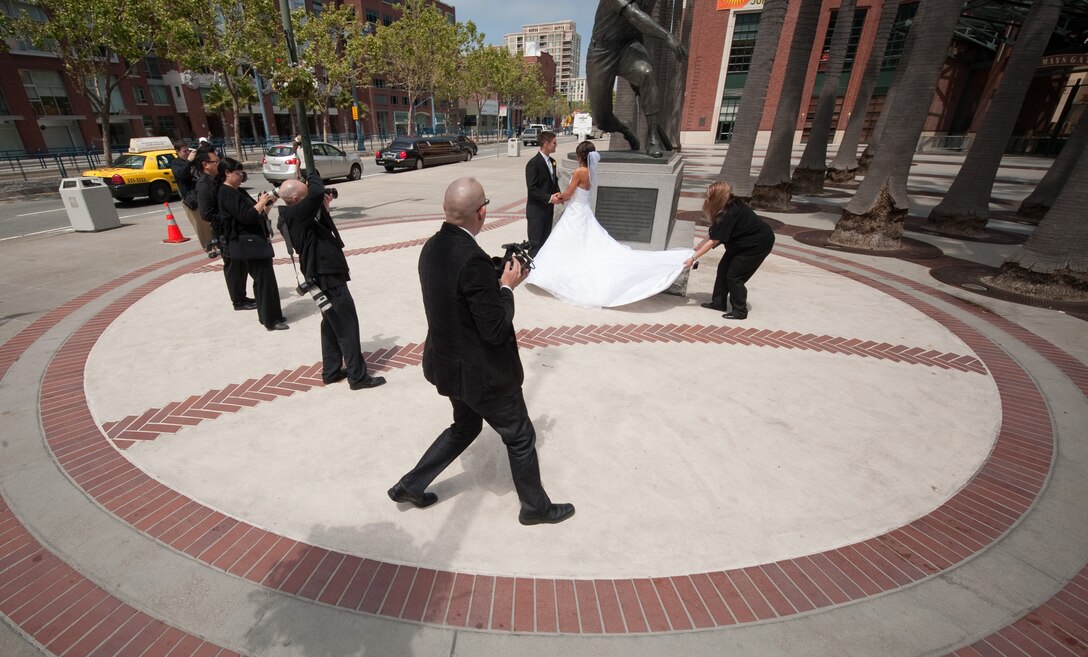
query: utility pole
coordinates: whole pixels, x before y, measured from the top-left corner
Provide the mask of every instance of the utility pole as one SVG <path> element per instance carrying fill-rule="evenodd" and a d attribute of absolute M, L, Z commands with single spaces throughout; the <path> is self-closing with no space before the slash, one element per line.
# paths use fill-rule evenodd
<path fill-rule="evenodd" d="M 312 172 L 316 170 L 313 159 L 313 151 L 308 126 L 308 119 L 302 99 L 295 99 L 295 108 L 299 124 L 299 134 L 302 140 L 303 154 L 307 172 Z M 279 0 L 279 4 L 286 43 L 287 43 L 289 61 L 292 66 L 299 66 L 298 61 L 296 45 L 291 24 L 290 0 Z"/>

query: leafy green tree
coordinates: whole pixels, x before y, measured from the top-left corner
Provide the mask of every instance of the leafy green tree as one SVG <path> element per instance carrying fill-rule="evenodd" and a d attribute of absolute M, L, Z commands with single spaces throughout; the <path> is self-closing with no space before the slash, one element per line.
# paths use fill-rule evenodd
<path fill-rule="evenodd" d="M 365 39 L 366 55 L 372 64 L 374 73 L 384 74 L 388 80 L 403 90 L 408 98 L 410 108 L 414 108 L 418 100 L 429 94 L 441 93 L 451 80 L 451 69 L 455 69 L 461 56 L 460 38 L 465 34 L 438 9 L 422 0 L 403 0 L 401 5 L 402 17 L 388 26 L 379 26 L 371 36 Z M 411 116 L 408 125 L 409 135 L 414 129 L 414 121 Z"/>
<path fill-rule="evenodd" d="M 472 49 L 465 56 L 463 77 L 464 90 L 461 97 L 470 100 L 476 104 L 478 116 L 482 116 L 483 106 L 486 101 L 499 96 L 498 82 L 501 76 L 503 67 L 509 59 L 506 49 L 494 46 L 484 46 Z"/>
<path fill-rule="evenodd" d="M 169 56 L 183 67 L 193 71 L 211 73 L 229 96 L 238 159 L 245 160 L 240 137 L 240 117 L 242 89 L 250 84 L 252 67 L 257 66 L 262 72 L 271 70 L 278 54 L 286 52 L 276 5 L 273 0 L 245 0 L 244 4 L 235 0 L 173 0 L 168 3 L 159 3 L 164 34 L 167 42 Z"/>
<path fill-rule="evenodd" d="M 228 125 L 227 116 L 227 112 L 231 110 L 233 106 L 233 102 L 230 94 L 224 85 L 216 83 L 201 94 L 205 110 L 218 116 L 224 126 Z"/>
<path fill-rule="evenodd" d="M 35 5 L 43 14 L 32 16 L 22 12 L 9 28 L 34 44 L 37 49 L 56 53 L 62 61 L 65 73 L 78 93 L 85 93 L 101 123 L 103 149 L 107 164 L 112 164 L 109 127 L 113 108 L 111 99 L 121 80 L 131 75 L 141 59 L 153 52 L 156 33 L 153 26 L 158 25 L 153 18 L 157 4 L 149 0 L 128 0 L 121 2 L 110 0 L 36 0 Z"/>
<path fill-rule="evenodd" d="M 324 139 L 328 141 L 330 129 L 330 107 L 349 108 L 352 102 L 351 89 L 368 75 L 364 50 L 364 37 L 359 20 L 352 6 L 344 5 L 336 8 L 326 8 L 316 16 L 307 13 L 302 8 L 292 13 L 293 29 L 299 48 L 300 65 L 315 71 L 315 83 L 307 89 L 302 99 L 310 109 L 318 112 L 322 119 Z M 276 80 L 274 70 L 272 77 Z"/>

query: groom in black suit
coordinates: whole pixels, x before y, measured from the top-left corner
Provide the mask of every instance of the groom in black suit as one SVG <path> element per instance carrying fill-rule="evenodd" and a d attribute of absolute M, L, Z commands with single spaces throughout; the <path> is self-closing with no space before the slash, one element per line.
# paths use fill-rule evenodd
<path fill-rule="evenodd" d="M 525 172 L 527 188 L 527 197 L 526 215 L 528 226 L 528 239 L 531 244 L 530 255 L 534 257 L 547 239 L 552 229 L 554 210 L 554 205 L 560 202 L 559 196 L 560 192 L 555 160 L 550 156 L 556 151 L 556 133 L 549 131 L 541 131 L 538 136 L 539 152 L 527 161 Z"/>
<path fill-rule="evenodd" d="M 561 522 L 575 513 L 572 504 L 553 504 L 541 485 L 534 429 L 528 415 L 521 388 L 524 377 L 513 326 L 514 290 L 528 275 L 516 259 L 508 262 L 500 275 L 475 238 L 483 227 L 489 202 L 480 183 L 473 178 L 459 178 L 447 188 L 444 200 L 445 224 L 423 247 L 419 262 L 419 273 L 428 328 L 423 355 L 423 374 L 453 406 L 453 424 L 436 439 L 416 465 L 387 492 L 392 500 L 424 508 L 438 501 L 437 495 L 425 491 L 432 481 L 476 439 L 485 420 L 500 435 L 507 449 L 513 481 L 521 504 L 519 520 L 524 525 Z"/>

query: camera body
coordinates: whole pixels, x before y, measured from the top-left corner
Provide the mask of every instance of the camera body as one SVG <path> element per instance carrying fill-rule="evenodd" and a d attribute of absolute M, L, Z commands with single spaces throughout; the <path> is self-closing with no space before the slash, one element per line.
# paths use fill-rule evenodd
<path fill-rule="evenodd" d="M 338 192 L 337 188 L 331 187 L 327 187 L 324 189 L 324 193 L 331 196 L 334 199 L 338 199 Z"/>
<path fill-rule="evenodd" d="M 507 263 L 513 259 L 517 259 L 523 270 L 532 270 L 535 266 L 532 256 L 528 253 L 531 247 L 531 243 L 527 240 L 519 243 L 513 243 L 503 244 L 502 247 L 505 251 L 504 256 L 491 258 L 498 275 L 501 276 L 505 268 Z"/>
<path fill-rule="evenodd" d="M 324 313 L 331 309 L 332 305 L 324 291 L 314 282 L 307 280 L 298 285 L 295 292 L 300 296 L 310 295 L 322 313 Z"/>

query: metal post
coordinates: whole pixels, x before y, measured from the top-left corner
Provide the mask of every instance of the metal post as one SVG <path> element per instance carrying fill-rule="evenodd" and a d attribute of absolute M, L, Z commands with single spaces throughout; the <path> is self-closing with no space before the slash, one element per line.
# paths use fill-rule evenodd
<path fill-rule="evenodd" d="M 299 134 L 302 140 L 303 154 L 307 172 L 311 173 L 316 170 L 313 159 L 313 151 L 308 126 L 308 119 L 303 101 L 299 99 L 295 99 L 295 108 L 299 125 Z M 297 52 L 291 24 L 291 18 L 289 0 L 279 0 L 279 4 L 286 43 L 288 48 L 288 54 L 291 65 L 298 66 Z"/>
<path fill-rule="evenodd" d="M 362 118 L 355 118 L 356 140 L 356 150 L 365 150 L 365 145 L 363 140 L 362 123 Z M 357 85 L 352 82 L 353 109 L 357 117 L 359 116 L 358 111 L 359 104 L 358 89 Z"/>
<path fill-rule="evenodd" d="M 256 68 L 252 69 L 255 84 L 255 88 L 260 108 L 265 138 L 266 141 L 271 139 L 270 125 L 264 100 L 264 96 L 262 93 L 262 84 L 260 76 Z M 265 150 L 261 147 L 261 151 Z"/>

